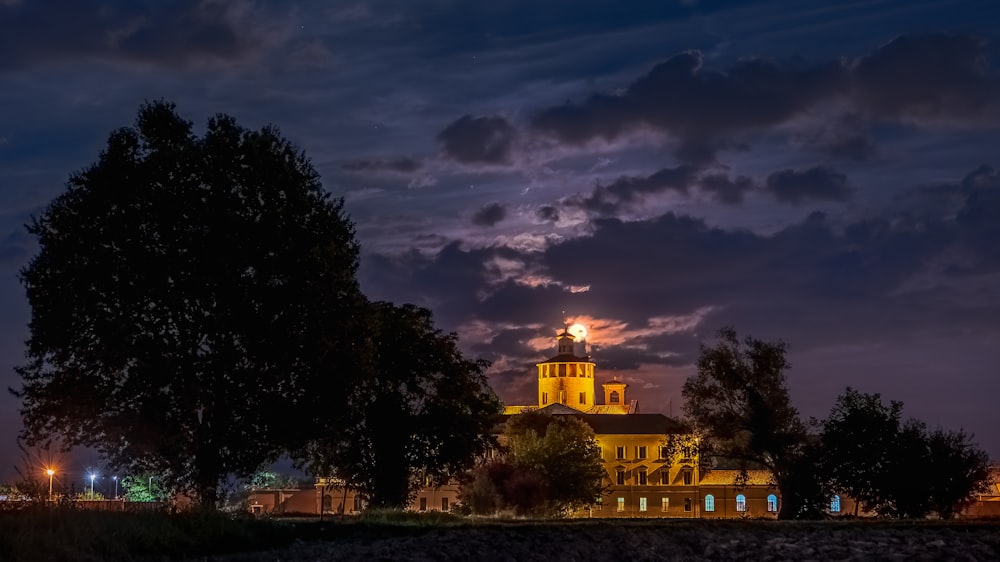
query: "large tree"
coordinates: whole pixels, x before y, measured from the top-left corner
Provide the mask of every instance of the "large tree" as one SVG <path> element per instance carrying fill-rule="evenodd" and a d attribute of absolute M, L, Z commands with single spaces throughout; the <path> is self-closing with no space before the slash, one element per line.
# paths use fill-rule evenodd
<path fill-rule="evenodd" d="M 246 476 L 303 436 L 302 424 L 321 420 L 316 400 L 328 401 L 344 394 L 344 370 L 363 299 L 355 281 L 359 250 L 341 201 L 328 196 L 308 159 L 272 127 L 249 131 L 224 114 L 209 120 L 203 136 L 198 137 L 170 103 L 156 102 L 141 106 L 134 126 L 114 130 L 95 163 L 70 178 L 67 187 L 27 229 L 36 236 L 41 250 L 20 274 L 32 309 L 26 363 L 17 369 L 24 383 L 13 393 L 20 398 L 28 443 L 61 438 L 64 444 L 94 447 L 118 470 L 151 471 L 172 490 L 188 493 L 204 504 L 216 504 L 219 484 L 229 475 Z"/>
<path fill-rule="evenodd" d="M 466 471 L 494 443 L 490 430 L 501 410 L 501 403 L 489 386 L 484 374 L 489 362 L 467 360 L 460 352 L 456 335 L 435 329 L 430 311 L 416 306 L 380 302 L 372 304 L 362 351 L 364 373 L 347 392 L 347 402 L 342 413 L 344 424 L 341 431 L 328 433 L 314 440 L 296 456 L 316 476 L 336 476 L 368 498 L 372 507 L 404 507 L 421 484 L 442 484 Z"/>
<path fill-rule="evenodd" d="M 718 333 L 718 341 L 713 348 L 702 345 L 696 373 L 683 384 L 684 412 L 704 439 L 709 440 L 716 454 L 735 460 L 743 470 L 754 467 L 762 467 L 771 471 L 783 498 L 778 517 L 785 519 L 808 514 L 807 506 L 797 501 L 803 494 L 790 488 L 802 479 L 796 472 L 802 469 L 806 430 L 790 400 L 786 384 L 785 372 L 789 367 L 786 357 L 786 345 L 782 342 L 767 342 L 748 336 L 741 342 L 733 328 L 723 328 Z"/>
<path fill-rule="evenodd" d="M 969 504 L 988 476 L 988 456 L 971 442 L 971 436 L 962 431 L 952 432 L 940 429 L 929 431 L 924 423 L 917 420 L 901 421 L 903 404 L 894 400 L 885 406 L 879 394 L 865 394 L 849 387 L 838 399 L 829 417 L 821 422 L 824 469 L 835 489 L 842 490 L 854 498 L 867 510 L 886 516 L 902 518 L 921 518 L 934 511 L 944 518 L 950 518 Z"/>

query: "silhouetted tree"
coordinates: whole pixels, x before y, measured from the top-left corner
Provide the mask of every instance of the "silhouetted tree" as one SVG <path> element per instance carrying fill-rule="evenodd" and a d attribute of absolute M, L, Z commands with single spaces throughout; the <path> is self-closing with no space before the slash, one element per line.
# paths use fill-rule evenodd
<path fill-rule="evenodd" d="M 347 387 L 340 363 L 350 358 L 361 296 L 354 278 L 359 259 L 353 229 L 342 208 L 342 201 L 328 197 L 308 159 L 271 127 L 249 131 L 224 114 L 211 119 L 203 136 L 198 137 L 170 103 L 156 102 L 141 106 L 134 126 L 113 131 L 96 163 L 70 177 L 67 189 L 28 227 L 41 249 L 21 275 L 32 310 L 26 363 L 19 367 L 24 434 L 31 444 L 62 436 L 67 444 L 97 448 L 118 471 L 155 471 L 171 490 L 186 492 L 208 506 L 217 504 L 220 483 L 229 475 L 245 476 L 308 434 L 301 429 L 323 423 Z"/>
<path fill-rule="evenodd" d="M 862 504 L 866 510 L 884 513 L 891 510 L 891 500 L 886 493 L 893 477 L 893 451 L 902 448 L 897 441 L 901 428 L 902 403 L 893 400 L 888 406 L 882 403 L 880 394 L 866 394 L 849 387 L 837 399 L 828 418 L 821 422 L 821 439 L 825 457 L 824 469 L 834 489 L 849 494 L 856 502 L 855 516 Z"/>
<path fill-rule="evenodd" d="M 835 489 L 844 491 L 863 505 L 865 509 L 883 516 L 902 518 L 922 518 L 935 511 L 943 518 L 950 518 L 969 504 L 988 478 L 988 455 L 972 444 L 970 436 L 963 432 L 929 431 L 924 423 L 917 420 L 901 421 L 903 404 L 894 400 L 886 407 L 878 394 L 864 394 L 849 387 L 838 399 L 829 417 L 821 423 L 821 435 L 824 452 L 824 469 Z"/>
<path fill-rule="evenodd" d="M 371 304 L 370 323 L 365 329 L 367 340 L 362 351 L 365 372 L 347 392 L 343 430 L 316 439 L 296 456 L 312 474 L 337 476 L 369 499 L 371 507 L 401 507 L 407 504 L 418 487 L 424 483 L 441 484 L 471 468 L 476 458 L 492 445 L 491 427 L 501 410 L 501 404 L 489 386 L 484 374 L 489 362 L 466 360 L 459 351 L 455 333 L 446 334 L 435 328 L 429 311 L 415 306 L 380 302 Z"/>
<path fill-rule="evenodd" d="M 928 435 L 929 462 L 926 472 L 929 488 L 930 508 L 946 520 L 961 512 L 975 500 L 976 494 L 984 492 L 989 482 L 990 468 L 988 454 L 971 443 L 972 436 L 961 430 L 954 432 L 937 429 Z"/>
<path fill-rule="evenodd" d="M 682 392 L 685 401 L 684 412 L 695 428 L 719 455 L 736 461 L 744 472 L 750 467 L 762 467 L 771 471 L 783 499 L 778 516 L 784 520 L 803 512 L 803 507 L 794 502 L 803 495 L 789 488 L 797 478 L 790 478 L 799 463 L 807 432 L 790 400 L 784 372 L 790 367 L 786 359 L 786 345 L 782 342 L 771 343 L 748 337 L 742 343 L 733 328 L 723 328 L 718 333 L 718 341 L 714 347 L 702 346 L 697 365 L 697 373 L 685 381 Z"/>

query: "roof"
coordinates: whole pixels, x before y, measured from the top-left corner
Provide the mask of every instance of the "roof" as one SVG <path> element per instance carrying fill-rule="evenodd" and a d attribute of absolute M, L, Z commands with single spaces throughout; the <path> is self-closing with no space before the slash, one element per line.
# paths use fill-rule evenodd
<path fill-rule="evenodd" d="M 535 365 L 547 363 L 577 363 L 581 362 L 590 363 L 594 363 L 589 356 L 580 357 L 572 354 L 564 353 L 563 354 L 559 354 L 545 361 L 541 362 Z"/>
<path fill-rule="evenodd" d="M 701 485 L 717 485 L 734 486 L 741 471 L 737 470 L 732 470 L 725 469 L 721 470 L 712 470 L 703 476 L 700 482 Z M 772 485 L 773 481 L 771 472 L 766 470 L 747 470 L 748 479 L 746 485 L 761 485 L 765 486 Z"/>
<path fill-rule="evenodd" d="M 591 414 L 615 414 L 620 415 L 625 414 L 629 414 L 629 406 L 624 404 L 599 404 L 591 407 L 586 413 Z"/>
<path fill-rule="evenodd" d="M 579 414 L 580 419 L 592 427 L 595 433 L 599 435 L 616 434 L 683 434 L 689 432 L 688 428 L 676 420 L 659 413 L 651 413 L 647 414 Z"/>

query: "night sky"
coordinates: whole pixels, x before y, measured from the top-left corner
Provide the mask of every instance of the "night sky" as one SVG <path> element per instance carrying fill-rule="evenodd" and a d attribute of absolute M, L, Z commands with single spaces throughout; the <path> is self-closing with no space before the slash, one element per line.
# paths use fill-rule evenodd
<path fill-rule="evenodd" d="M 143 100 L 168 99 L 202 131 L 207 117 L 224 111 L 251 128 L 273 123 L 311 157 L 329 191 L 345 198 L 362 247 L 361 284 L 368 297 L 428 306 L 442 329 L 457 331 L 468 354 L 493 361 L 489 380 L 508 405 L 535 401 L 535 363 L 554 353 L 554 336 L 565 320 L 586 324 L 600 383 L 616 374 L 645 412 L 680 413 L 680 389 L 700 349 L 721 326 L 789 344 L 791 397 L 804 416 L 824 417 L 846 385 L 904 402 L 904 414 L 949 429 L 966 428 L 993 458 L 1000 458 L 1000 379 L 996 354 L 1000 344 L 1000 8 L 994 0 L 945 1 L 773 2 L 572 0 L 291 2 L 0 0 L 0 387 L 18 386 L 12 367 L 22 361 L 30 310 L 16 274 L 38 249 L 22 226 L 64 188 L 69 174 L 93 162 L 112 128 L 131 124 Z M 5 393 L 0 399 L 0 459 L 11 458 L 19 425 L 18 401 Z"/>

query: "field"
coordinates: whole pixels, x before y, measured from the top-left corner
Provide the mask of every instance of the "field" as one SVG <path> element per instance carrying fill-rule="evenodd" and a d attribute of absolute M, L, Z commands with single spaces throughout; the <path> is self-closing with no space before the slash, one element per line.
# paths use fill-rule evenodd
<path fill-rule="evenodd" d="M 0 560 L 117 561 L 316 562 L 326 560 L 492 561 L 559 560 L 818 560 L 1000 560 L 1000 521 L 960 522 L 831 521 L 815 522 L 648 520 L 593 520 L 537 521 L 477 519 L 410 514 L 378 514 L 374 517 L 319 523 L 315 519 L 255 520 L 218 514 L 185 515 L 101 513 L 66 510 L 32 510 L 0 514 Z"/>

